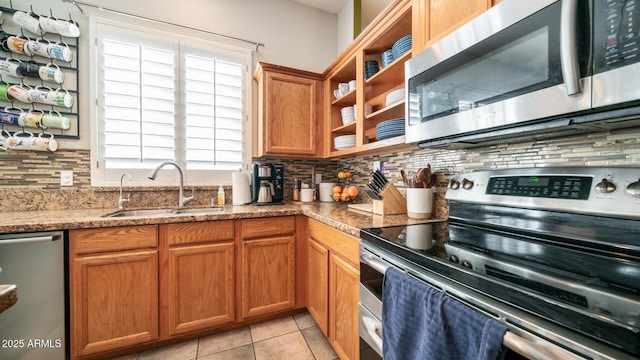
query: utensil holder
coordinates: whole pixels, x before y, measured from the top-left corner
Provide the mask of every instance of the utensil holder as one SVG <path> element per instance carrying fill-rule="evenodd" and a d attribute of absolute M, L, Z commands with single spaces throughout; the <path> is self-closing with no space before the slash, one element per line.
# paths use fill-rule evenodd
<path fill-rule="evenodd" d="M 390 215 L 405 214 L 407 211 L 406 200 L 395 186 L 390 182 L 380 193 L 383 199 L 381 200 L 372 200 L 372 213 L 380 215 Z"/>

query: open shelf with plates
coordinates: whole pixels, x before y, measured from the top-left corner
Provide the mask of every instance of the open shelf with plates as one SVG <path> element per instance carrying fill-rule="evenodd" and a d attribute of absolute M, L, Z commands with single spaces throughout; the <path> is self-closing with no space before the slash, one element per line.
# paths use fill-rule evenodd
<path fill-rule="evenodd" d="M 390 93 L 404 88 L 404 63 L 411 58 L 411 41 L 409 36 L 412 30 L 412 13 L 410 0 L 394 2 L 359 36 L 341 58 L 325 72 L 325 95 L 333 100 L 325 104 L 325 134 L 329 134 L 325 143 L 326 157 L 339 157 L 357 154 L 388 151 L 403 148 L 415 148 L 415 146 L 405 144 L 404 134 L 381 140 L 377 139 L 376 126 L 385 121 L 395 119 L 404 118 L 404 99 L 386 99 Z M 356 144 L 352 148 L 335 149 L 335 138 L 344 135 L 356 135 Z M 336 99 L 333 92 L 341 82 L 347 82 L 354 79 L 355 75 L 356 87 Z M 355 104 L 355 122 L 345 125 L 342 121 L 341 110 Z M 390 60 L 389 55 L 392 49 L 398 50 Z M 377 62 L 377 73 L 371 61 Z M 385 59 L 383 67 L 383 55 L 386 51 Z"/>

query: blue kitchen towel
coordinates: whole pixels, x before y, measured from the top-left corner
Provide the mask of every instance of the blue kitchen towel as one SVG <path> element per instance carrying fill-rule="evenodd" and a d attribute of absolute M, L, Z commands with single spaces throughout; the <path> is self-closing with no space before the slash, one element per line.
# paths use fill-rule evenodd
<path fill-rule="evenodd" d="M 382 331 L 383 339 L 383 359 L 388 360 L 403 360 L 426 359 L 430 360 L 451 359 L 469 360 L 474 359 L 496 359 L 501 349 L 503 336 L 507 329 L 502 323 L 482 315 L 430 286 L 400 272 L 390 267 L 385 274 L 383 285 Z"/>

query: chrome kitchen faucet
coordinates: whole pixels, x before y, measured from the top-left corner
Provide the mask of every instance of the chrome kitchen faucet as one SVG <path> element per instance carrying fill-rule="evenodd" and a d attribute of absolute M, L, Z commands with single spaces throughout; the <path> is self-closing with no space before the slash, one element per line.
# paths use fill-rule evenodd
<path fill-rule="evenodd" d="M 166 165 L 172 165 L 176 168 L 179 173 L 180 177 L 179 182 L 179 195 L 178 208 L 181 208 L 188 203 L 194 199 L 194 194 L 195 190 L 192 186 L 192 197 L 184 197 L 184 174 L 183 170 L 180 165 L 173 161 L 167 161 L 162 163 L 157 166 L 149 173 L 148 178 L 151 180 L 155 180 L 160 169 Z"/>

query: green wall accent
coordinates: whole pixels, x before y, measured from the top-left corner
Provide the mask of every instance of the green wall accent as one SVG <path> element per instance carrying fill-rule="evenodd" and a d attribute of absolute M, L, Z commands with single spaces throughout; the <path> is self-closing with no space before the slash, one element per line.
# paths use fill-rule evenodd
<path fill-rule="evenodd" d="M 362 29 L 362 5 L 361 0 L 353 0 L 353 10 L 354 14 L 353 29 L 353 39 L 354 39 L 361 33 Z"/>

